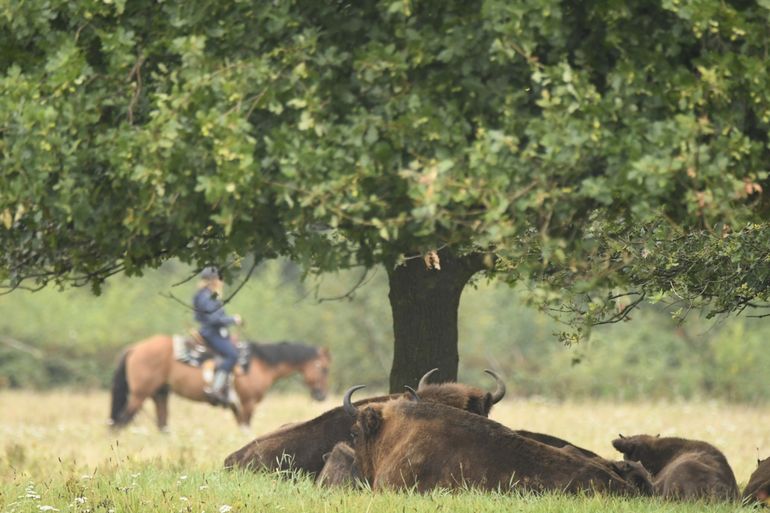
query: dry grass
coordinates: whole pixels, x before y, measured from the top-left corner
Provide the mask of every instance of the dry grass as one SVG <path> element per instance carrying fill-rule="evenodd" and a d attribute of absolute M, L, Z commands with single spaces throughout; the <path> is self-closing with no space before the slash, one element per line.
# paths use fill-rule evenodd
<path fill-rule="evenodd" d="M 243 491 L 244 483 L 270 488 L 257 493 L 285 495 L 290 484 L 275 484 L 275 477 L 263 482 L 253 476 L 220 472 L 224 457 L 250 440 L 252 436 L 268 432 L 285 423 L 310 418 L 341 403 L 339 396 L 317 404 L 304 395 L 271 395 L 260 405 L 253 421 L 253 435 L 242 434 L 229 412 L 171 396 L 170 434 L 158 433 L 154 425 L 154 410 L 149 402 L 131 427 L 117 435 L 106 427 L 108 396 L 105 392 L 78 393 L 63 391 L 48 393 L 4 391 L 0 394 L 0 505 L 15 511 L 34 511 L 37 506 L 24 509 L 10 499 L 22 497 L 26 483 L 44 483 L 49 491 L 61 490 L 49 502 L 60 506 L 74 500 L 68 490 L 74 476 L 104 476 L 105 482 L 93 485 L 89 492 L 112 504 L 123 500 L 110 494 L 114 484 L 140 474 L 150 476 L 144 492 L 148 497 L 166 497 L 166 491 L 159 483 L 169 483 L 167 487 L 182 486 L 179 475 L 190 475 L 190 483 L 222 482 L 220 492 L 232 503 Z M 755 407 L 708 403 L 613 404 L 604 402 L 574 402 L 560 403 L 530 400 L 506 399 L 494 409 L 492 418 L 511 427 L 543 432 L 562 437 L 613 459 L 618 457 L 609 442 L 619 434 L 654 433 L 706 440 L 724 451 L 740 483 L 746 482 L 755 465 L 758 446 L 761 458 L 770 455 L 770 412 Z M 325 492 L 314 505 L 336 502 L 354 509 L 380 499 L 366 499 L 357 492 L 336 495 Z M 312 510 L 306 501 L 318 494 L 309 483 L 300 483 L 297 497 L 288 494 L 286 501 L 300 501 L 287 510 L 299 511 Z M 486 500 L 477 494 L 468 496 L 467 503 L 451 503 L 460 508 L 476 508 Z M 592 511 L 595 499 L 582 499 L 575 511 Z M 502 501 L 531 499 L 509 499 L 489 498 L 490 511 Z M 516 506 L 534 512 L 547 505 L 547 500 L 530 507 Z M 207 489 L 205 499 L 214 502 L 222 498 Z M 665 506 L 668 511 L 686 511 L 678 507 Z M 138 505 L 158 499 L 136 499 Z M 415 511 L 423 511 L 422 506 L 413 506 Z M 426 499 L 414 498 L 415 505 Z M 608 504 L 595 505 L 598 511 Z"/>

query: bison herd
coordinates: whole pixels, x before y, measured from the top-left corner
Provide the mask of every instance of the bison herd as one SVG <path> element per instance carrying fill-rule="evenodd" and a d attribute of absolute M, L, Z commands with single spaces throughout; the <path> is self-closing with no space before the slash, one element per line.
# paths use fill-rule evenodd
<path fill-rule="evenodd" d="M 289 425 L 254 440 L 226 458 L 225 467 L 235 468 L 301 471 L 313 475 L 320 486 L 359 486 L 365 482 L 372 490 L 399 489 L 426 491 L 436 488 L 453 489 L 467 487 L 490 490 L 556 491 L 569 493 L 592 492 L 629 496 L 641 495 L 683 500 L 738 500 L 741 496 L 732 470 L 723 454 L 707 442 L 679 438 L 642 435 L 616 438 L 611 444 L 623 455 L 623 460 L 612 461 L 562 439 L 546 434 L 511 429 L 487 418 L 491 409 L 505 395 L 505 385 L 495 373 L 486 370 L 498 383 L 494 393 L 458 383 L 428 384 L 433 369 L 422 378 L 416 390 L 352 402 L 352 394 L 364 386 L 353 387 L 346 392 L 342 405 L 306 422 Z M 763 503 L 770 498 L 770 461 L 760 461 L 743 494 L 744 503 Z"/>

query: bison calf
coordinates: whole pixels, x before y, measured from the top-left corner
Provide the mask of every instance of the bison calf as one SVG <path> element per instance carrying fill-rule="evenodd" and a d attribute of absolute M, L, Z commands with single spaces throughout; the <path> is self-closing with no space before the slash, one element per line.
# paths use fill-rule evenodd
<path fill-rule="evenodd" d="M 352 431 L 358 469 L 374 490 L 383 488 L 429 490 L 436 487 L 456 488 L 468 485 L 485 489 L 501 489 L 550 490 L 570 492 L 598 490 L 622 494 L 635 494 L 635 489 L 609 469 L 581 455 L 576 455 L 519 435 L 498 423 L 477 415 L 441 404 L 403 398 L 356 408 L 349 400 L 355 386 L 346 393 L 342 406 L 355 420 Z"/>
<path fill-rule="evenodd" d="M 336 444 L 331 452 L 324 455 L 325 464 L 318 476 L 316 481 L 318 485 L 330 487 L 339 486 L 356 486 L 357 482 L 361 480 L 361 476 L 355 463 L 355 453 L 351 446 L 343 442 Z"/>
<path fill-rule="evenodd" d="M 639 435 L 626 437 L 622 436 L 612 442 L 613 446 L 624 455 L 625 460 L 640 462 L 652 475 L 655 494 L 666 498 L 689 499 L 734 500 L 738 498 L 739 492 L 734 474 L 723 454 L 713 446 L 705 442 L 672 437 L 655 437 L 648 435 Z"/>

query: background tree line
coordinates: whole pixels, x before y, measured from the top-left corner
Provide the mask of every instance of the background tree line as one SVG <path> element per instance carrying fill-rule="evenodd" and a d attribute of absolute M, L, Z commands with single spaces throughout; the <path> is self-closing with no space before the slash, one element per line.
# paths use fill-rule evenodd
<path fill-rule="evenodd" d="M 501 370 L 515 395 L 540 396 L 553 399 L 594 397 L 612 399 L 676 398 L 718 398 L 734 401 L 754 401 L 766 397 L 770 390 L 766 372 L 770 359 L 762 347 L 766 331 L 765 322 L 751 319 L 707 320 L 694 311 L 680 327 L 662 307 L 649 304 L 634 312 L 632 321 L 594 329 L 590 341 L 567 348 L 553 334 L 563 328 L 550 317 L 524 304 L 529 292 L 478 279 L 462 296 L 459 321 L 460 379 L 483 385 L 482 368 L 489 367 Z M 157 332 L 179 332 L 193 326 L 189 309 L 167 296 L 171 295 L 187 303 L 195 287 L 194 281 L 175 287 L 171 286 L 190 271 L 186 265 L 172 262 L 139 278 L 116 277 L 108 282 L 101 297 L 95 297 L 86 289 L 72 289 L 62 292 L 49 288 L 36 293 L 18 291 L 0 298 L 0 384 L 4 387 L 107 387 L 117 355 L 125 345 Z M 392 354 L 392 321 L 387 300 L 387 278 L 384 271 L 371 271 L 348 299 L 327 300 L 343 296 L 362 279 L 359 270 L 302 279 L 299 269 L 288 261 L 272 261 L 257 268 L 253 277 L 227 307 L 232 312 L 240 312 L 248 322 L 243 331 L 244 338 L 265 341 L 293 340 L 331 347 L 333 358 L 332 384 L 337 392 L 357 382 L 386 389 Z M 294 379 L 282 387 L 299 386 Z"/>

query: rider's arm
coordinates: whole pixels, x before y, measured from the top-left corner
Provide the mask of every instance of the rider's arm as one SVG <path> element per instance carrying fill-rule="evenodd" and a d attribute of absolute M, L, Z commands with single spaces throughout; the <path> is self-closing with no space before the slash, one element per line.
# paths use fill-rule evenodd
<path fill-rule="evenodd" d="M 224 326 L 235 324 L 235 317 L 226 315 L 222 303 L 207 291 L 196 296 L 195 307 L 198 319 L 203 325 Z"/>

